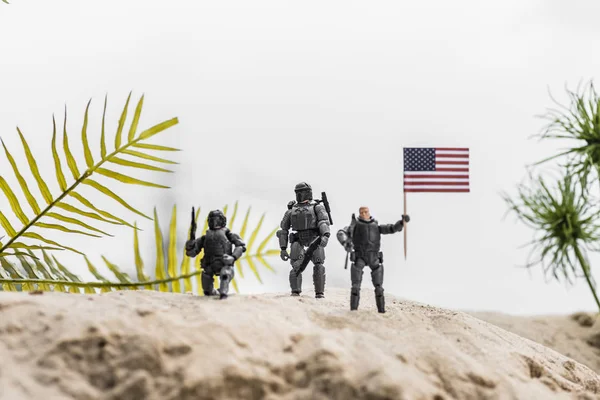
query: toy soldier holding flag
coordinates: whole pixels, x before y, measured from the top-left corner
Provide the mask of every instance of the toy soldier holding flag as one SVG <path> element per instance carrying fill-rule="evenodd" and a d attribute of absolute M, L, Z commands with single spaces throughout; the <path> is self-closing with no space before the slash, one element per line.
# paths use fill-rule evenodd
<path fill-rule="evenodd" d="M 351 269 L 351 279 L 352 285 L 350 302 L 351 310 L 358 310 L 360 291 L 364 267 L 368 265 L 371 269 L 371 276 L 375 291 L 375 298 L 378 312 L 385 313 L 385 305 L 383 283 L 384 272 L 383 263 L 383 254 L 380 250 L 381 234 L 391 234 L 402 231 L 403 227 L 410 219 L 408 215 L 403 215 L 402 219 L 393 224 L 380 225 L 370 214 L 369 208 L 364 206 L 359 208 L 359 216 L 358 220 L 353 213 L 351 224 L 337 232 L 337 238 L 349 254 L 352 262 Z"/>

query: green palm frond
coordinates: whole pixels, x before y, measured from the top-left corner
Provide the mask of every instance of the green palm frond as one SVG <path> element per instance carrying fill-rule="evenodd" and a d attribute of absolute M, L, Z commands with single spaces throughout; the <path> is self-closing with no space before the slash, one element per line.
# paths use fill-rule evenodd
<path fill-rule="evenodd" d="M 13 254 L 16 249 L 70 250 L 82 254 L 78 250 L 48 239 L 45 234 L 50 230 L 92 237 L 112 236 L 95 225 L 100 224 L 125 225 L 138 229 L 121 218 L 94 206 L 88 196 L 81 193 L 82 188 L 93 188 L 99 197 L 109 198 L 135 214 L 152 219 L 132 206 L 116 193 L 101 182 L 115 180 L 121 183 L 158 188 L 169 188 L 163 185 L 142 180 L 114 170 L 114 166 L 161 172 L 173 172 L 150 164 L 133 161 L 137 159 L 176 164 L 175 162 L 150 155 L 148 151 L 175 151 L 179 149 L 145 143 L 151 138 L 178 123 L 178 119 L 174 118 L 160 123 L 138 133 L 138 126 L 145 96 L 139 98 L 125 139 L 123 136 L 131 92 L 121 113 L 115 136 L 114 151 L 108 152 L 106 144 L 105 121 L 107 98 L 105 97 L 102 117 L 100 154 L 93 154 L 88 137 L 88 124 L 91 99 L 86 105 L 81 135 L 85 165 L 77 161 L 72 152 L 71 138 L 67 132 L 67 114 L 66 107 L 62 132 L 62 151 L 58 150 L 56 122 L 53 116 L 53 130 L 51 148 L 57 182 L 61 193 L 53 194 L 50 190 L 47 181 L 41 174 L 38 162 L 21 130 L 17 129 L 28 167 L 19 164 L 4 142 L 0 141 L 9 166 L 15 176 L 18 186 L 12 188 L 4 177 L 0 175 L 0 190 L 7 199 L 18 225 L 0 210 L 0 227 L 5 231 L 7 238 L 0 246 L 0 258 Z M 30 170 L 36 184 L 28 184 L 21 171 Z M 65 177 L 65 161 L 72 178 Z M 21 203 L 18 194 L 26 200 L 26 204 Z M 34 189 L 38 190 L 41 196 L 34 195 Z M 132 159 L 122 158 L 129 155 Z"/>
<path fill-rule="evenodd" d="M 184 247 L 181 263 L 178 262 L 177 251 L 183 247 L 183 243 L 177 244 L 177 233 L 176 206 L 173 206 L 169 228 L 169 239 L 165 246 L 157 215 L 155 213 L 155 230 L 157 257 L 156 268 L 155 272 L 157 279 L 171 279 L 172 284 L 171 291 L 181 293 L 181 281 L 185 292 L 193 292 L 191 278 L 195 275 L 197 279 L 198 294 L 203 295 L 200 276 L 202 271 L 200 261 L 203 256 L 203 250 L 196 256 L 194 272 L 190 272 L 191 260 L 185 253 Z M 247 250 L 240 259 L 236 261 L 236 269 L 243 278 L 243 262 L 247 262 L 261 283 L 262 281 L 256 267 L 256 261 L 269 270 L 274 271 L 267 261 L 266 257 L 280 254 L 278 250 L 266 249 L 267 244 L 274 234 L 276 228 L 263 239 L 255 252 L 251 252 L 264 220 L 264 213 L 248 240 L 241 234 L 245 232 L 248 223 L 250 207 L 243 222 L 243 231 L 239 234 L 247 244 Z M 232 230 L 238 208 L 237 201 L 234 206 L 233 214 L 228 223 L 228 227 Z M 206 219 L 203 228 L 198 237 L 205 234 L 208 228 L 208 223 Z M 196 224 L 202 210 L 199 206 L 196 210 L 195 218 Z M 134 249 L 137 258 L 139 251 L 139 243 L 136 239 Z M 232 283 L 235 291 L 240 292 L 235 277 Z M 164 284 L 158 289 L 162 291 L 169 291 L 168 285 Z M 226 204 L 223 208 L 223 214 L 227 215 L 228 207 Z M 191 227 L 188 227 L 186 241 L 189 237 Z M 167 248 L 166 258 L 164 248 Z M 215 277 L 216 284 L 219 278 Z M 182 280 L 182 276 L 188 276 Z"/>
<path fill-rule="evenodd" d="M 172 210 L 167 244 L 163 237 L 157 212 L 154 209 L 154 232 L 156 252 L 155 277 L 153 281 L 146 275 L 140 249 L 140 243 L 137 230 L 133 230 L 134 238 L 134 259 L 137 275 L 136 282 L 117 265 L 104 256 L 102 258 L 107 268 L 117 280 L 112 280 L 103 275 L 87 256 L 83 256 L 89 271 L 99 281 L 95 282 L 84 282 L 55 257 L 42 250 L 43 260 L 36 258 L 20 268 L 11 264 L 4 258 L 0 256 L 0 263 L 9 264 L 4 270 L 0 269 L 0 284 L 4 290 L 53 290 L 78 293 L 83 289 L 85 293 L 96 293 L 96 289 L 105 292 L 116 290 L 145 288 L 168 292 L 181 293 L 182 285 L 185 292 L 193 292 L 192 280 L 194 276 L 199 277 L 202 272 L 200 261 L 203 251 L 196 258 L 197 269 L 190 271 L 191 259 L 186 255 L 183 243 L 177 244 L 176 205 Z M 260 243 L 257 248 L 255 245 L 265 216 L 263 213 L 260 220 L 247 239 L 242 237 L 247 244 L 247 250 L 241 258 L 236 261 L 238 271 L 243 271 L 243 265 L 245 261 L 261 283 L 262 281 L 258 272 L 257 263 L 274 272 L 266 258 L 280 253 L 278 249 L 267 249 L 268 241 L 272 239 L 276 229 L 272 230 Z M 228 227 L 232 229 L 238 207 L 236 201 L 232 218 L 228 222 Z M 249 225 L 250 207 L 243 222 L 244 234 Z M 183 248 L 183 258 L 178 264 L 177 250 Z M 197 284 L 197 294 L 203 295 L 200 279 Z M 201 234 L 205 234 L 209 226 L 206 220 Z M 200 215 L 200 208 L 196 210 L 195 221 L 197 222 Z M 237 284 L 233 284 L 235 291 L 239 292 Z M 28 254 L 34 257 L 32 250 L 27 250 Z M 189 238 L 190 228 L 188 228 L 186 240 Z M 27 259 L 19 258 L 22 262 Z M 228 207 L 223 208 L 226 212 Z"/>
<path fill-rule="evenodd" d="M 528 185 L 523 184 L 518 187 L 518 195 L 516 200 L 511 199 L 508 195 L 504 194 L 504 199 L 509 206 L 510 211 L 514 211 L 519 219 L 536 232 L 533 241 L 529 243 L 532 247 L 526 267 L 530 267 L 540 264 L 545 274 L 549 274 L 558 281 L 564 279 L 569 285 L 573 283 L 571 277 L 585 277 L 598 307 L 600 310 L 600 301 L 597 295 L 586 254 L 586 250 L 596 251 L 600 250 L 600 225 L 595 223 L 597 212 L 597 205 L 583 194 L 584 190 L 577 179 L 567 171 L 558 184 L 557 190 L 551 190 L 542 178 L 538 178 Z"/>

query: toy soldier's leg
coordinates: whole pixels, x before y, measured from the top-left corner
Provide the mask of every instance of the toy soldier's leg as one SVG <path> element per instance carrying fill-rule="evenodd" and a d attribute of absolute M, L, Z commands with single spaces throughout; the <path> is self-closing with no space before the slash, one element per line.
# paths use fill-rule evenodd
<path fill-rule="evenodd" d="M 375 297 L 377 308 L 379 313 L 385 313 L 385 304 L 383 284 L 384 272 L 383 264 L 380 262 L 378 257 L 374 257 L 374 258 L 370 264 L 371 270 L 372 268 L 371 275 L 373 284 L 375 288 Z"/>
<path fill-rule="evenodd" d="M 229 285 L 232 280 L 234 276 L 234 266 L 222 266 L 220 273 L 220 286 L 219 291 L 221 299 L 227 298 L 229 287 Z"/>
<path fill-rule="evenodd" d="M 323 247 L 319 246 L 314 252 L 311 260 L 314 264 L 313 273 L 313 282 L 315 290 L 315 298 L 324 298 L 324 294 L 325 280 L 326 278 L 324 262 L 325 260 L 325 252 Z"/>
<path fill-rule="evenodd" d="M 214 286 L 214 273 L 211 267 L 203 264 L 203 271 L 201 276 L 202 286 L 203 291 L 205 296 L 210 296 L 218 294 Z"/>
<path fill-rule="evenodd" d="M 302 276 L 300 273 L 297 277 L 295 272 L 297 272 L 304 257 L 305 250 L 303 246 L 299 242 L 295 242 L 291 244 L 290 256 L 290 260 L 292 268 L 289 275 L 289 279 L 292 295 L 299 295 L 302 290 Z"/>
<path fill-rule="evenodd" d="M 365 266 L 365 261 L 361 258 L 357 258 L 356 261 L 351 264 L 351 280 L 352 286 L 351 291 L 350 306 L 351 310 L 357 310 L 358 308 L 360 296 L 360 290 L 363 274 L 363 269 Z"/>

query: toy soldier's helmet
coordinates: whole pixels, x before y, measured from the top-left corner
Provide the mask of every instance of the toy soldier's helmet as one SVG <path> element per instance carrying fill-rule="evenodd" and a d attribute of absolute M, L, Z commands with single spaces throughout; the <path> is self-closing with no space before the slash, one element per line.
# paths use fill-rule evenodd
<path fill-rule="evenodd" d="M 219 210 L 214 210 L 209 213 L 208 217 L 208 221 L 209 229 L 213 230 L 218 228 L 225 227 L 226 225 L 227 220 L 225 215 Z"/>
<path fill-rule="evenodd" d="M 307 183 L 305 182 L 301 182 L 295 186 L 296 200 L 299 204 L 300 203 L 307 200 L 311 200 L 313 199 L 312 194 L 312 190 L 311 186 Z"/>

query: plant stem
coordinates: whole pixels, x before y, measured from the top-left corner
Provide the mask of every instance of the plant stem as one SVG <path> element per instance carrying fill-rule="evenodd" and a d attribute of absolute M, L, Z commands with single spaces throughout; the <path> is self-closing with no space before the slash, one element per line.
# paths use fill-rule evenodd
<path fill-rule="evenodd" d="M 187 274 L 160 280 L 124 283 L 122 282 L 76 282 L 60 280 L 36 279 L 10 279 L 0 278 L 0 283 L 7 283 L 16 284 L 31 283 L 46 284 L 61 285 L 79 287 L 133 287 L 159 284 L 166 283 L 182 279 L 186 279 L 202 273 L 202 270 L 198 270 Z"/>
<path fill-rule="evenodd" d="M 589 266 L 586 261 L 577 244 L 573 246 L 576 256 L 580 263 L 585 276 L 587 282 L 593 295 L 597 305 L 600 313 L 600 301 L 597 296 L 596 291 L 591 281 L 589 272 L 590 272 Z"/>

